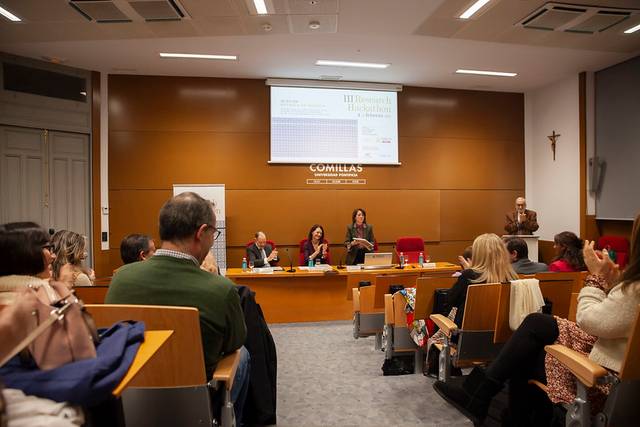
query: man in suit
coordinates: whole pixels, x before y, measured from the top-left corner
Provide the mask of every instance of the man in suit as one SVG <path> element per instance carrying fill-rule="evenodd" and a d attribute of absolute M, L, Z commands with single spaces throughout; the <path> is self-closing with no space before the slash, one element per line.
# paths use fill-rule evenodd
<path fill-rule="evenodd" d="M 509 253 L 514 271 L 519 274 L 534 274 L 540 272 L 548 271 L 548 267 L 545 263 L 533 262 L 528 259 L 528 248 L 526 242 L 522 239 L 513 237 L 507 240 L 506 246 Z"/>
<path fill-rule="evenodd" d="M 537 220 L 537 215 L 535 211 L 526 209 L 526 200 L 522 197 L 517 197 L 515 205 L 515 211 L 506 214 L 505 230 L 507 234 L 516 235 L 532 235 L 539 227 Z"/>
<path fill-rule="evenodd" d="M 278 260 L 278 253 L 267 241 L 265 233 L 261 231 L 255 232 L 255 242 L 246 249 L 248 261 L 253 263 L 254 267 L 269 267 L 277 264 Z"/>

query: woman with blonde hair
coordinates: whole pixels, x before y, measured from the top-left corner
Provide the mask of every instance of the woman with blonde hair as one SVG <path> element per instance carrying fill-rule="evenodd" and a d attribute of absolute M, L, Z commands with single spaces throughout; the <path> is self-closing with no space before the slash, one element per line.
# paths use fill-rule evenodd
<path fill-rule="evenodd" d="M 501 283 L 513 280 L 518 279 L 518 276 L 512 268 L 508 252 L 502 239 L 495 234 L 491 233 L 479 235 L 474 241 L 472 247 L 472 257 L 470 267 L 462 271 L 461 275 L 448 293 L 448 305 L 450 309 L 457 311 L 453 315 L 454 322 L 461 327 L 463 317 L 467 291 L 469 285 L 473 284 L 488 283 Z"/>
<path fill-rule="evenodd" d="M 591 274 L 586 278 L 578 296 L 576 322 L 542 313 L 535 313 L 528 315 L 506 343 L 494 361 L 485 369 L 475 368 L 463 381 L 450 383 L 436 382 L 433 387 L 445 399 L 478 425 L 482 424 L 487 414 L 493 397 L 509 382 L 509 404 L 507 416 L 502 425 L 551 425 L 553 414 L 551 403 L 571 403 L 576 395 L 575 377 L 554 358 L 545 354 L 544 346 L 556 343 L 562 344 L 582 354 L 610 371 L 620 373 L 640 301 L 640 214 L 634 221 L 631 237 L 631 249 L 628 267 L 621 273 L 605 249 L 601 254 L 596 253 L 593 242 L 585 241 L 581 256 Z M 609 387 L 599 384 L 589 390 L 588 397 L 594 414 L 601 410 Z M 532 398 L 528 383 L 532 379 L 546 385 L 549 400 Z"/>
<path fill-rule="evenodd" d="M 475 239 L 471 248 L 472 257 L 470 261 L 466 260 L 465 266 L 468 266 L 461 273 L 456 282 L 447 294 L 448 318 L 461 327 L 463 318 L 467 292 L 469 285 L 487 283 L 502 283 L 519 278 L 511 266 L 510 258 L 503 240 L 495 234 L 487 233 L 479 236 Z M 438 331 L 426 342 L 429 373 L 433 372 L 437 363 L 437 357 L 428 357 L 432 345 L 442 343 L 444 337 L 442 332 Z M 453 368 L 452 373 L 461 375 L 461 371 Z"/>
<path fill-rule="evenodd" d="M 53 235 L 51 242 L 53 251 L 56 257 L 53 263 L 53 279 L 64 283 L 71 288 L 75 286 L 92 286 L 95 279 L 94 271 L 85 267 L 81 264 L 87 257 L 85 237 L 72 231 L 64 230 L 60 230 Z"/>

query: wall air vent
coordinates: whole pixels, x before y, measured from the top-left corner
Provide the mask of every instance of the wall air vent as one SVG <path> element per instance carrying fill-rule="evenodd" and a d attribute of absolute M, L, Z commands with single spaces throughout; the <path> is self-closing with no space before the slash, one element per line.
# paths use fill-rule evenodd
<path fill-rule="evenodd" d="M 130 6 L 143 18 L 147 21 L 161 21 L 182 20 L 186 15 L 186 13 L 182 7 L 174 0 L 129 0 Z"/>
<path fill-rule="evenodd" d="M 129 22 L 132 20 L 127 16 L 110 0 L 72 0 L 68 3 L 87 19 L 101 23 L 125 22 Z"/>
<path fill-rule="evenodd" d="M 578 33 L 591 34 L 602 32 L 611 28 L 623 21 L 636 14 L 640 13 L 640 9 L 625 9 L 595 6 L 566 4 L 553 2 L 549 2 L 535 10 L 515 25 L 529 29 Z"/>

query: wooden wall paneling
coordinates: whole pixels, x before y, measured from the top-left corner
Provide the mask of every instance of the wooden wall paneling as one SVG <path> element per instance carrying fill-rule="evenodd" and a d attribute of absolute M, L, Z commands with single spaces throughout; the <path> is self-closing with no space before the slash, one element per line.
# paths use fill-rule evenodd
<path fill-rule="evenodd" d="M 224 182 L 228 188 L 247 189 L 307 189 L 306 179 L 315 177 L 306 165 L 269 165 L 269 133 L 168 132 L 162 131 L 111 131 L 109 149 L 112 160 L 109 165 L 113 175 L 110 179 L 111 188 L 162 188 L 177 183 L 207 182 L 212 183 Z M 524 174 L 514 174 L 511 167 L 479 168 L 482 164 L 517 165 L 524 157 L 523 144 L 515 140 L 496 141 L 416 138 L 401 138 L 400 167 L 364 166 L 358 177 L 367 179 L 366 188 L 385 189 L 430 189 L 453 188 L 478 189 L 507 189 L 524 187 Z M 315 186 L 311 189 L 336 188 L 330 185 Z M 362 186 L 352 185 L 344 188 L 358 188 Z"/>
<path fill-rule="evenodd" d="M 506 190 L 516 188 L 524 188 L 524 173 L 514 173 L 514 166 L 523 164 L 524 156 L 524 145 L 521 139 L 503 140 L 462 139 L 458 138 L 428 138 L 402 137 L 400 141 L 400 159 L 402 166 L 394 175 L 388 178 L 388 182 L 399 188 L 458 189 L 475 189 Z M 368 177 L 368 184 L 385 186 L 384 182 L 378 182 L 379 177 L 371 173 Z"/>
<path fill-rule="evenodd" d="M 500 235 L 504 234 L 505 213 L 512 209 L 516 198 L 524 193 L 524 189 L 520 190 L 488 191 L 458 190 L 442 190 L 441 195 L 441 241 L 472 240 L 480 234 L 492 232 Z"/>
<path fill-rule="evenodd" d="M 415 136 L 439 138 L 461 138 L 495 140 L 524 140 L 524 95 L 520 93 L 488 92 L 484 91 L 463 91 L 452 89 L 405 87 L 398 95 L 399 136 Z"/>
<path fill-rule="evenodd" d="M 263 80 L 181 77 L 121 75 L 110 75 L 109 80 L 109 126 L 111 131 L 132 130 L 154 131 L 215 132 L 269 132 L 269 89 Z"/>
<path fill-rule="evenodd" d="M 491 231 L 501 234 L 504 214 L 524 188 L 524 103 L 522 94 L 407 87 L 398 95 L 401 166 L 364 166 L 358 177 L 368 180 L 366 185 L 306 185 L 306 179 L 314 177 L 308 165 L 271 165 L 267 163 L 269 155 L 269 88 L 260 80 L 111 75 L 109 79 L 110 96 L 109 100 L 110 136 L 109 151 L 112 251 L 105 251 L 96 264 L 105 263 L 110 271 L 119 265 L 117 247 L 121 238 L 131 232 L 145 232 L 157 238 L 157 215 L 161 205 L 171 194 L 171 185 L 177 183 L 224 183 L 227 189 L 228 255 L 230 266 L 239 265 L 246 242 L 258 228 L 263 229 L 282 248 L 288 247 L 295 262 L 299 240 L 305 237 L 311 224 L 318 222 L 324 225 L 331 247 L 333 262 L 337 263 L 345 252 L 341 244 L 353 207 L 365 207 L 382 251 L 392 251 L 395 239 L 402 235 L 422 235 L 427 241 L 427 250 L 434 259 L 455 262 L 457 256 L 479 233 Z M 94 221 L 99 220 L 99 212 L 94 212 Z"/>
<path fill-rule="evenodd" d="M 284 191 L 230 190 L 226 193 L 227 227 L 227 241 L 229 246 L 241 246 L 259 229 L 265 231 L 269 237 L 278 244 L 296 244 L 306 236 L 311 225 L 318 223 L 323 225 L 326 238 L 332 243 L 337 244 L 344 240 L 347 225 L 351 223 L 351 215 L 354 208 L 361 207 L 367 211 L 367 221 L 373 225 L 375 236 L 379 243 L 386 242 L 394 242 L 399 235 L 421 235 L 425 240 L 440 241 L 440 229 L 439 225 L 440 207 L 439 190 L 360 190 L 298 190 Z"/>
<path fill-rule="evenodd" d="M 539 261 L 547 264 L 551 263 L 555 256 L 555 251 L 553 247 L 554 242 L 552 241 L 539 240 Z"/>
<path fill-rule="evenodd" d="M 597 220 L 601 234 L 602 235 L 613 235 L 625 237 L 629 239 L 630 238 L 633 224 L 633 221 L 625 220 Z"/>
<path fill-rule="evenodd" d="M 132 191 L 128 190 L 110 191 L 109 196 L 111 208 L 110 214 L 111 244 L 111 248 L 118 248 L 121 241 L 125 236 L 131 233 L 139 233 L 151 235 L 159 246 L 158 221 L 158 217 L 159 211 L 162 206 L 172 195 L 172 189 L 164 190 L 144 190 Z"/>
<path fill-rule="evenodd" d="M 168 188 L 177 183 L 224 183 L 227 188 L 249 188 L 256 189 L 281 188 L 287 181 L 296 182 L 305 182 L 306 171 L 299 170 L 300 178 L 286 177 L 286 171 L 270 168 L 266 161 L 268 157 L 268 134 L 201 132 L 176 132 L 154 131 L 139 132 L 123 131 L 111 131 L 109 148 L 110 156 L 110 187 L 114 189 L 157 189 Z"/>

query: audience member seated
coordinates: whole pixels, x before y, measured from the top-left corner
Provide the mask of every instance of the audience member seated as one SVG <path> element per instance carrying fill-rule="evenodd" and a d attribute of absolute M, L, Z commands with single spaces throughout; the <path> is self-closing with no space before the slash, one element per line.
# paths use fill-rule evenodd
<path fill-rule="evenodd" d="M 271 244 L 267 243 L 267 239 L 265 233 L 261 231 L 255 232 L 255 241 L 253 245 L 248 246 L 246 250 L 248 262 L 258 268 L 274 266 L 279 261 L 278 256 L 278 252 Z"/>
<path fill-rule="evenodd" d="M 10 408 L 17 412 L 9 414 L 8 426 L 29 425 L 65 426 L 82 424 L 80 405 L 90 413 L 88 419 L 100 419 L 100 425 L 117 425 L 116 402 L 111 393 L 127 372 L 144 337 L 144 325 L 140 323 L 130 324 L 119 323 L 104 333 L 95 353 L 89 357 L 80 350 L 87 344 L 81 344 L 76 336 L 71 348 L 79 352 L 73 354 L 74 361 L 50 368 L 40 369 L 36 363 L 36 358 L 29 348 L 0 367 L 0 375 L 7 391 L 13 388 L 14 397 L 31 400 L 23 405 L 16 405 Z M 0 225 L 0 305 L 10 305 L 0 312 L 0 358 L 8 357 L 33 330 L 37 324 L 34 314 L 41 299 L 23 291 L 28 287 L 44 290 L 49 301 L 58 301 L 65 290 L 66 284 L 49 282 L 53 272 L 52 263 L 56 257 L 52 250 L 49 233 L 33 222 L 16 222 Z M 45 347 L 53 354 L 48 363 L 62 355 L 62 342 L 45 340 L 41 345 L 39 355 Z M 65 332 L 47 337 L 66 337 Z M 88 345 L 93 346 L 92 340 L 88 334 L 86 338 Z M 30 394 L 55 401 L 38 400 Z M 61 414 L 59 418 L 45 416 L 56 414 Z M 69 408 L 66 402 L 71 402 L 74 406 Z M 46 332 L 39 338 L 46 338 Z"/>
<path fill-rule="evenodd" d="M 246 336 L 246 328 L 238 294 L 235 285 L 225 277 L 210 274 L 200 268 L 216 237 L 216 219 L 212 204 L 194 192 L 184 192 L 172 198 L 164 204 L 159 213 L 159 234 L 163 244 L 151 258 L 144 262 L 125 265 L 115 275 L 104 301 L 109 304 L 143 304 L 197 307 L 199 311 L 206 372 L 209 379 L 222 356 L 242 347 L 241 360 L 233 385 L 232 396 L 238 424 L 248 386 L 249 354 L 243 346 Z"/>
<path fill-rule="evenodd" d="M 303 246 L 303 265 L 308 265 L 309 261 L 315 264 L 319 259 L 319 263 L 324 264 L 330 264 L 329 253 L 329 247 L 328 243 L 324 237 L 324 230 L 322 226 L 318 224 L 314 224 L 309 231 L 307 239 Z"/>
<path fill-rule="evenodd" d="M 508 250 L 514 271 L 519 274 L 534 274 L 539 272 L 548 271 L 548 267 L 545 263 L 533 262 L 528 258 L 528 247 L 525 241 L 519 238 L 511 238 L 506 241 L 507 252 Z"/>
<path fill-rule="evenodd" d="M 150 236 L 141 234 L 129 234 L 122 239 L 120 246 L 120 250 L 121 258 L 124 264 L 129 264 L 134 262 L 143 261 L 154 255 L 156 249 L 154 241 Z"/>
<path fill-rule="evenodd" d="M 95 280 L 95 275 L 92 269 L 83 266 L 83 261 L 87 258 L 88 254 L 86 251 L 86 237 L 72 231 L 64 230 L 60 230 L 54 234 L 51 240 L 52 247 L 56 257 L 53 263 L 53 280 L 59 281 L 64 283 L 71 288 L 75 286 L 91 286 Z"/>
<path fill-rule="evenodd" d="M 346 265 L 355 265 L 364 262 L 365 253 L 372 252 L 374 249 L 364 242 L 355 240 L 353 239 L 363 239 L 367 241 L 373 246 L 375 239 L 372 225 L 366 223 L 366 213 L 364 209 L 360 208 L 356 208 L 352 214 L 352 224 L 347 227 L 344 243 L 347 249 L 346 260 Z"/>
<path fill-rule="evenodd" d="M 578 297 L 577 323 L 546 314 L 536 313 L 528 315 L 486 371 L 476 367 L 463 382 L 449 383 L 435 382 L 434 387 L 439 394 L 456 407 L 466 416 L 479 425 L 486 416 L 491 400 L 502 388 L 505 382 L 509 380 L 509 411 L 510 425 L 528 425 L 525 420 L 532 416 L 537 417 L 535 425 L 550 425 L 550 419 L 541 419 L 548 411 L 531 404 L 528 394 L 527 381 L 533 379 L 547 385 L 551 403 L 570 403 L 575 397 L 575 379 L 552 357 L 545 357 L 544 346 L 556 343 L 562 344 L 586 355 L 593 361 L 614 372 L 619 372 L 640 299 L 640 214 L 633 224 L 630 264 L 621 276 L 618 268 L 604 251 L 601 259 L 594 249 L 594 242 L 586 242 L 582 255 L 590 273 Z M 601 409 L 602 394 L 607 392 L 606 387 L 597 387 L 590 390 L 589 396 L 594 413 Z"/>
<path fill-rule="evenodd" d="M 48 233 L 38 225 L 32 222 L 16 222 L 0 225 L 0 275 L 0 305 L 9 305 L 13 303 L 17 294 L 20 290 L 29 286 L 36 288 L 43 286 L 49 287 L 48 282 L 52 275 L 52 263 L 55 259 L 55 255 L 52 251 Z M 56 292 L 52 288 L 50 292 Z"/>
<path fill-rule="evenodd" d="M 513 271 L 505 245 L 500 237 L 492 233 L 479 235 L 474 241 L 472 247 L 472 254 L 473 254 L 469 268 L 463 270 L 460 276 L 449 292 L 448 297 L 448 303 L 450 311 L 449 317 L 460 327 L 462 324 L 468 286 L 472 284 L 489 283 L 496 283 L 507 282 L 518 278 L 517 274 Z"/>
<path fill-rule="evenodd" d="M 574 233 L 566 231 L 558 234 L 554 237 L 554 248 L 556 255 L 551 264 L 549 264 L 549 271 L 558 272 L 573 272 L 585 270 L 586 268 L 584 263 L 582 250 L 583 246 L 583 241 L 577 237 Z"/>
<path fill-rule="evenodd" d="M 462 254 L 458 256 L 458 262 L 461 267 L 463 271 L 470 268 L 472 260 L 472 246 L 467 246 L 469 247 L 466 247 Z M 461 271 L 457 271 L 451 276 L 453 277 L 457 277 L 461 276 Z"/>

